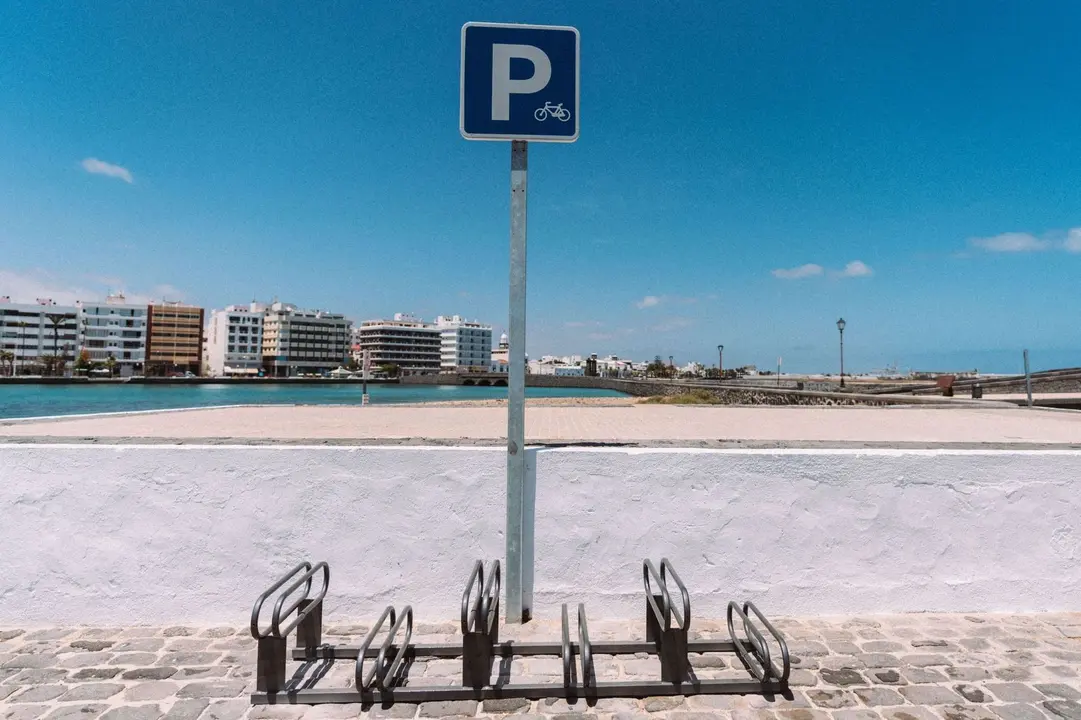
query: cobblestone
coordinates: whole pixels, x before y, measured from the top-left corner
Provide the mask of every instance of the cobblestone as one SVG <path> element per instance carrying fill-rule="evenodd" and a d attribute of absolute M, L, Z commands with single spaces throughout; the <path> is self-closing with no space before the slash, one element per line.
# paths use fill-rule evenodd
<path fill-rule="evenodd" d="M 939 683 L 947 681 L 947 677 L 936 669 L 912 667 L 903 670 L 903 676 L 910 684 L 920 684 Z"/>
<path fill-rule="evenodd" d="M 58 699 L 62 702 L 87 701 L 104 700 L 111 697 L 124 690 L 124 685 L 113 683 L 88 683 L 73 686 L 63 695 Z"/>
<path fill-rule="evenodd" d="M 419 707 L 419 717 L 438 718 L 449 716 L 460 715 L 470 716 L 475 715 L 478 704 L 476 700 L 463 700 L 459 701 L 454 701 L 432 702 L 421 703 Z"/>
<path fill-rule="evenodd" d="M 991 710 L 1003 720 L 1047 720 L 1047 716 L 1037 707 L 1033 705 L 1017 703 L 1013 704 L 998 706 L 992 706 Z"/>
<path fill-rule="evenodd" d="M 1006 702 L 1015 703 L 1021 702 L 1026 703 L 1038 702 L 1046 699 L 1044 695 L 1032 687 L 1022 683 L 1015 682 L 1011 683 L 988 683 L 984 687 L 994 695 L 998 700 Z"/>
<path fill-rule="evenodd" d="M 885 720 L 941 720 L 941 718 L 929 709 L 917 706 L 906 706 L 897 708 L 887 708 L 880 711 Z"/>
<path fill-rule="evenodd" d="M 824 682 L 833 685 L 841 686 L 858 685 L 863 684 L 866 682 L 863 676 L 859 672 L 849 669 L 834 670 L 828 669 L 824 669 L 819 672 L 819 675 Z"/>
<path fill-rule="evenodd" d="M 959 703 L 962 699 L 949 688 L 940 686 L 913 685 L 901 688 L 899 691 L 910 703 L 920 705 L 941 705 L 953 703 Z"/>
<path fill-rule="evenodd" d="M 1074 701 L 1062 700 L 1060 701 L 1049 701 L 1042 704 L 1043 708 L 1053 715 L 1070 720 L 1081 720 L 1081 705 Z"/>
<path fill-rule="evenodd" d="M 905 699 L 895 690 L 891 688 L 879 687 L 873 687 L 871 688 L 856 688 L 854 691 L 858 698 L 865 704 L 869 706 L 888 706 L 901 705 L 905 703 Z"/>
<path fill-rule="evenodd" d="M 85 704 L 78 704 L 64 705 L 57 708 L 45 716 L 46 720 L 87 720 L 98 717 L 101 713 L 108 709 L 108 706 L 100 703 L 89 703 Z"/>
<path fill-rule="evenodd" d="M 398 703 L 385 707 L 276 705 L 252 707 L 248 695 L 254 684 L 255 645 L 242 631 L 229 627 L 0 629 L 0 720 L 31 718 L 126 720 L 163 717 L 169 720 L 257 720 L 261 718 L 427 718 L 461 716 L 536 718 L 576 717 L 753 720 L 1081 720 L 1081 640 L 1065 635 L 1063 627 L 1081 638 L 1081 613 L 1052 616 L 970 616 L 913 615 L 870 618 L 779 618 L 776 623 L 788 637 L 793 663 L 790 697 L 750 695 L 601 699 L 593 705 L 557 699 L 534 701 L 514 699 L 413 704 Z M 598 680 L 657 679 L 660 667 L 656 656 L 643 654 L 594 657 Z M 514 658 L 509 682 L 558 683 L 563 671 L 559 657 Z M 408 674 L 412 685 L 455 684 L 460 676 L 459 659 L 433 659 L 415 662 Z M 699 678 L 747 678 L 741 662 L 729 654 L 691 654 L 690 661 Z M 640 621 L 596 620 L 596 634 L 607 639 L 640 637 Z M 343 688 L 352 674 L 351 661 L 338 662 L 317 686 Z M 696 632 L 701 638 L 727 639 L 723 619 L 695 619 Z M 547 638 L 559 635 L 539 621 L 526 628 L 532 638 Z M 325 642 L 357 644 L 362 631 L 333 636 L 328 630 Z M 450 632 L 430 638 L 413 637 L 415 642 L 455 642 Z M 290 673 L 301 665 L 290 661 Z"/>
<path fill-rule="evenodd" d="M 1081 692 L 1065 684 L 1058 683 L 1054 684 L 1034 684 L 1035 689 L 1051 698 L 1069 700 L 1081 700 Z"/>
<path fill-rule="evenodd" d="M 997 717 L 988 709 L 984 707 L 976 705 L 964 705 L 958 704 L 944 707 L 938 710 L 946 720 L 997 720 Z"/>
<path fill-rule="evenodd" d="M 177 700 L 165 715 L 163 716 L 164 720 L 197 720 L 209 704 L 209 700 L 200 698 L 198 699 L 187 699 Z"/>

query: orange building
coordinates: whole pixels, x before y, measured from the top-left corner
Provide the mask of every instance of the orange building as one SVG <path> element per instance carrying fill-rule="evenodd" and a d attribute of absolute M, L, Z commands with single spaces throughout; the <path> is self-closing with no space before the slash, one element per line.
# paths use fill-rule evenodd
<path fill-rule="evenodd" d="M 204 308 L 185 305 L 178 302 L 165 302 L 148 306 L 147 342 L 145 371 L 147 375 L 161 375 L 187 371 L 198 375 L 200 371 L 203 337 Z"/>

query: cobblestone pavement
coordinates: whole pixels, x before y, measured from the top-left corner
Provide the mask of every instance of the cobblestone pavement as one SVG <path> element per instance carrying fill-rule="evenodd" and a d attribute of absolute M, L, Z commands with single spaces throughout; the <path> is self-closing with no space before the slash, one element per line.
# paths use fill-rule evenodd
<path fill-rule="evenodd" d="M 1048 615 L 899 615 L 868 617 L 779 619 L 775 624 L 786 634 L 793 659 L 791 697 L 723 696 L 599 700 L 595 706 L 558 700 L 465 701 L 369 708 L 358 705 L 324 706 L 250 706 L 248 694 L 253 689 L 254 643 L 246 628 L 225 627 L 0 629 L 0 719 L 69 718 L 112 720 L 227 720 L 238 718 L 456 717 L 578 717 L 764 720 L 1081 720 L 1081 613 Z M 597 679 L 658 679 L 657 659 L 643 655 L 596 657 Z M 562 664 L 557 657 L 533 657 L 512 661 L 512 682 L 560 682 Z M 453 684 L 460 673 L 460 660 L 432 659 L 409 667 L 410 684 Z M 698 677 L 746 677 L 746 672 L 732 655 L 691 655 Z M 590 621 L 592 639 L 641 638 L 639 623 Z M 525 628 L 503 627 L 501 637 L 558 639 L 558 627 L 540 621 Z M 454 642 L 454 625 L 417 625 L 414 642 Z M 328 625 L 325 642 L 357 644 L 366 627 Z M 351 662 L 339 661 L 319 683 L 319 687 L 346 686 L 352 671 Z M 695 619 L 691 635 L 706 639 L 726 638 L 723 622 Z"/>

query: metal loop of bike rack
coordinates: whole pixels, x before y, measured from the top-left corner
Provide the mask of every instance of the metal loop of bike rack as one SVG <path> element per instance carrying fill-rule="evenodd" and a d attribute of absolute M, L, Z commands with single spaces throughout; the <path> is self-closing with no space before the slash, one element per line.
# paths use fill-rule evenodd
<path fill-rule="evenodd" d="M 589 638 L 584 604 L 580 603 L 578 607 L 578 615 L 581 667 L 582 665 L 582 684 L 587 688 L 591 686 L 594 680 L 592 648 Z"/>
<path fill-rule="evenodd" d="M 385 679 L 389 678 L 393 681 L 409 648 L 413 627 L 413 609 L 408 605 L 403 608 L 401 615 L 396 622 L 393 622 L 386 639 L 380 648 L 375 667 L 380 669 L 375 678 L 379 688 L 383 690 L 389 689 Z M 390 666 L 386 665 L 386 656 L 403 622 L 406 622 L 406 628 L 405 635 L 396 655 Z"/>
<path fill-rule="evenodd" d="M 563 668 L 563 678 L 565 687 L 571 687 L 574 681 L 573 670 L 573 654 L 572 645 L 570 639 L 568 615 L 567 610 L 567 604 L 563 603 L 561 610 L 561 627 L 562 633 L 561 656 Z"/>
<path fill-rule="evenodd" d="M 325 561 L 314 564 L 303 560 L 258 596 L 252 610 L 250 628 L 252 635 L 257 640 L 257 689 L 268 692 L 276 692 L 285 686 L 286 638 L 291 631 L 297 629 L 297 646 L 307 653 L 313 652 L 321 638 L 323 600 L 329 588 L 329 566 Z M 263 605 L 267 599 L 292 579 L 292 584 L 278 594 L 272 612 L 269 630 L 261 631 L 259 621 Z M 311 598 L 312 579 L 320 570 L 323 574 L 322 584 L 316 596 Z M 304 589 L 286 609 L 285 601 L 303 585 Z M 296 611 L 296 617 L 282 629 L 282 620 Z"/>
<path fill-rule="evenodd" d="M 727 615 L 727 627 L 737 653 L 751 672 L 760 680 L 767 681 L 772 678 L 787 684 L 791 669 L 789 652 L 784 638 L 753 603 L 746 601 L 741 609 L 737 602 L 733 601 L 728 604 Z M 772 661 L 769 646 L 765 638 L 748 616 L 751 612 L 778 643 L 781 653 L 781 668 Z M 736 636 L 734 616 L 738 616 L 742 620 L 745 638 L 742 640 Z"/>
<path fill-rule="evenodd" d="M 501 587 L 501 574 L 500 563 L 497 559 L 492 563 L 487 584 L 485 583 L 483 561 L 477 559 L 462 595 L 461 612 L 461 629 L 463 634 L 480 631 L 478 626 L 483 617 L 485 633 L 491 633 L 498 618 L 499 598 Z M 469 602 L 474 584 L 479 589 L 474 603 Z"/>
<path fill-rule="evenodd" d="M 390 618 L 390 627 L 392 628 L 398 625 L 398 615 L 392 605 L 387 605 L 383 613 L 368 632 L 360 646 L 360 651 L 357 655 L 357 666 L 352 675 L 352 680 L 358 691 L 362 691 L 371 688 L 372 682 L 383 663 L 384 658 L 379 658 L 368 672 L 368 675 L 364 675 L 364 659 L 372 645 L 372 641 L 382 628 L 388 617 Z M 387 630 L 387 639 L 391 640 L 392 630 Z M 379 651 L 383 651 L 382 645 Z"/>
<path fill-rule="evenodd" d="M 570 703 L 581 697 L 590 702 L 602 697 L 636 697 L 709 694 L 786 693 L 791 663 L 784 638 L 751 602 L 727 604 L 728 640 L 690 640 L 690 594 L 669 560 L 663 557 L 658 566 L 648 559 L 643 561 L 646 625 L 646 640 L 591 641 L 584 603 L 577 607 L 578 633 L 572 634 L 567 603 L 561 606 L 561 636 L 558 642 L 499 641 L 501 567 L 498 559 L 486 567 L 479 559 L 473 565 L 461 597 L 462 643 L 413 644 L 413 607 L 386 607 L 359 646 L 334 646 L 321 643 L 322 604 L 330 579 L 326 563 L 300 563 L 257 598 L 252 617 L 252 632 L 259 642 L 258 675 L 252 704 L 387 703 L 510 698 L 566 698 Z M 632 654 L 641 652 L 659 656 L 661 667 L 660 680 L 597 681 L 594 669 L 594 655 Z M 503 674 L 493 683 L 492 666 L 496 657 L 508 668 L 513 657 L 560 656 L 564 675 L 561 683 L 515 683 Z M 408 676 L 413 659 L 430 658 L 462 658 L 463 673 L 460 685 L 410 685 Z M 746 679 L 699 679 L 688 663 L 690 653 L 735 653 L 749 673 Z M 305 670 L 318 660 L 332 662 L 339 659 L 355 661 L 352 687 L 333 689 L 312 687 L 322 675 L 301 683 Z M 298 637 L 291 659 L 305 662 L 291 683 L 286 683 L 286 636 L 295 629 Z M 270 629 L 262 633 L 259 627 L 260 607 L 277 591 Z M 320 591 L 311 596 L 314 575 L 324 572 Z M 779 665 L 766 638 L 768 634 L 779 649 Z M 742 623 L 742 637 L 737 637 L 736 618 Z M 376 648 L 376 638 L 385 629 L 386 635 Z M 295 610 L 298 616 L 290 622 L 282 622 Z M 303 587 L 298 599 L 286 600 Z M 366 669 L 365 659 L 375 660 Z M 674 589 L 680 593 L 673 604 Z"/>

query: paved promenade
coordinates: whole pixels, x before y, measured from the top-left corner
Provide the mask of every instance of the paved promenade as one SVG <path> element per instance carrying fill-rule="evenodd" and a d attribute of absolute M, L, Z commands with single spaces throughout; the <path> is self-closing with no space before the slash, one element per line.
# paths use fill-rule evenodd
<path fill-rule="evenodd" d="M 920 445 L 965 444 L 990 445 L 1044 444 L 1061 446 L 1081 444 L 1081 413 L 1013 408 L 714 407 L 635 405 L 618 407 L 529 407 L 525 418 L 529 442 L 585 442 L 676 443 L 685 448 L 696 444 L 785 443 L 796 445 L 826 443 L 833 447 L 849 444 Z M 0 424 L 0 440 L 39 439 L 134 441 L 289 441 L 296 442 L 417 441 L 430 440 L 501 444 L 506 432 L 505 407 L 370 407 L 263 406 L 163 412 Z"/>
<path fill-rule="evenodd" d="M 723 696 L 599 700 L 595 706 L 558 700 L 465 701 L 369 708 L 359 706 L 250 706 L 247 694 L 253 689 L 254 643 L 246 628 L 217 627 L 0 629 L 0 719 L 67 718 L 114 720 L 229 720 L 234 718 L 461 717 L 576 717 L 763 720 L 1081 720 L 1081 613 L 1045 615 L 905 615 L 817 619 L 777 619 L 793 656 L 791 697 Z M 660 672 L 655 657 L 598 655 L 594 665 L 599 679 L 656 679 Z M 514 659 L 510 681 L 560 683 L 561 663 L 558 657 Z M 460 661 L 437 659 L 414 663 L 408 670 L 411 684 L 453 684 L 459 679 Z M 698 677 L 747 677 L 734 655 L 691 655 Z M 590 621 L 593 639 L 641 638 L 641 623 Z M 559 638 L 556 624 L 542 620 L 525 628 L 503 627 L 503 638 Z M 453 625 L 417 625 L 413 642 L 454 642 Z M 326 642 L 357 645 L 367 627 L 327 625 Z M 352 662 L 340 661 L 329 668 L 318 687 L 345 687 L 352 672 Z M 722 621 L 694 619 L 691 634 L 703 638 L 727 638 Z"/>

